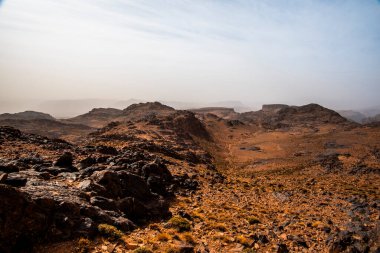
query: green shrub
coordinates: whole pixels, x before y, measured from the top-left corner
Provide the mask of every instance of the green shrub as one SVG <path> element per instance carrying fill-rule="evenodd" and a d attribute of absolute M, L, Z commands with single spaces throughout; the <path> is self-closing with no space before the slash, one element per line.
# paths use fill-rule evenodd
<path fill-rule="evenodd" d="M 260 220 L 256 217 L 249 217 L 247 220 L 249 223 L 251 225 L 260 223 Z"/>
<path fill-rule="evenodd" d="M 179 249 L 171 247 L 172 248 L 168 248 L 165 252 L 166 253 L 180 253 Z"/>
<path fill-rule="evenodd" d="M 186 231 L 190 231 L 191 227 L 191 226 L 188 220 L 184 218 L 177 216 L 170 218 L 169 222 L 173 228 L 180 232 Z"/>
<path fill-rule="evenodd" d="M 91 243 L 88 239 L 84 238 L 80 238 L 78 241 L 77 252 L 80 253 L 86 253 L 90 251 Z"/>
<path fill-rule="evenodd" d="M 134 253 L 154 253 L 152 251 L 144 247 L 140 247 L 136 249 L 135 248 Z"/>
<path fill-rule="evenodd" d="M 124 235 L 124 233 L 123 232 L 119 230 L 115 227 L 111 225 L 105 224 L 101 224 L 98 226 L 98 230 L 104 237 L 117 240 L 117 239 L 121 239 Z"/>
<path fill-rule="evenodd" d="M 225 224 L 221 223 L 215 223 L 217 224 L 213 224 L 212 228 L 213 226 L 213 228 L 222 232 L 223 232 L 227 231 L 227 228 Z"/>

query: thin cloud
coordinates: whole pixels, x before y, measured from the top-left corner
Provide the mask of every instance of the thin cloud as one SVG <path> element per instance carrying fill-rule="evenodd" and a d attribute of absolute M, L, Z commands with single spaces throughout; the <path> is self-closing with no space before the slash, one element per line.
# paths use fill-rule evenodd
<path fill-rule="evenodd" d="M 74 94 L 79 97 L 138 98 L 160 100 L 241 100 L 247 103 L 254 101 L 295 103 L 307 99 L 324 102 L 336 106 L 351 106 L 353 98 L 358 106 L 375 102 L 378 98 L 380 78 L 376 71 L 380 63 L 380 26 L 380 6 L 377 1 L 315 1 L 309 0 L 269 1 L 194 1 L 70 0 L 63 1 L 53 0 L 7 0 L 0 7 L 0 68 L 1 96 L 41 98 L 41 94 L 50 98 L 66 98 Z"/>

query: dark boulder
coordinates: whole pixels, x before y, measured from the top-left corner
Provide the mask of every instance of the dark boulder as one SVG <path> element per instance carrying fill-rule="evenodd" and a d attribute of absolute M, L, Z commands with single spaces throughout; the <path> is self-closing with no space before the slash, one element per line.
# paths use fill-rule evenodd
<path fill-rule="evenodd" d="M 165 180 L 170 181 L 172 178 L 170 171 L 167 169 L 166 165 L 156 160 L 156 161 L 147 164 L 142 167 L 142 173 L 145 178 L 147 178 L 151 175 L 156 175 Z"/>
<path fill-rule="evenodd" d="M 117 204 L 120 211 L 124 213 L 127 217 L 133 220 L 147 219 L 149 216 L 148 210 L 146 206 L 138 200 L 132 197 L 127 197 L 118 201 Z"/>
<path fill-rule="evenodd" d="M 8 174 L 6 173 L 1 173 L 0 176 L 0 184 L 1 184 L 5 183 L 8 176 Z"/>
<path fill-rule="evenodd" d="M 84 169 L 81 169 L 79 172 L 82 178 L 85 178 L 91 176 L 94 172 L 103 170 L 107 169 L 103 166 L 104 167 L 100 166 L 91 166 Z"/>
<path fill-rule="evenodd" d="M 15 172 L 19 172 L 19 168 L 16 166 L 12 164 L 0 163 L 0 172 L 9 173 Z"/>
<path fill-rule="evenodd" d="M 3 184 L 6 184 L 10 186 L 17 187 L 21 187 L 25 186 L 27 182 L 27 178 L 18 174 L 14 173 L 9 173 L 11 174 L 8 174 L 6 179 L 4 180 Z"/>
<path fill-rule="evenodd" d="M 147 182 L 147 185 L 151 192 L 154 193 L 158 194 L 162 196 L 167 196 L 168 194 L 168 190 L 167 192 L 166 186 L 162 178 L 158 176 L 152 176 L 154 175 L 150 176 L 149 176 L 146 182 Z"/>
<path fill-rule="evenodd" d="M 0 212 L 0 225 L 1 229 L 0 238 L 0 252 L 15 252 L 24 251 L 31 248 L 34 238 L 38 235 L 43 233 L 47 230 L 46 225 L 48 218 L 37 204 L 27 197 L 27 195 L 10 186 L 0 184 L 0 201 L 1 205 Z"/>
<path fill-rule="evenodd" d="M 117 149 L 111 146 L 107 146 L 101 145 L 102 146 L 97 146 L 96 148 L 97 152 L 102 153 L 100 154 L 111 155 L 117 155 L 118 153 Z"/>
<path fill-rule="evenodd" d="M 278 244 L 276 248 L 276 252 L 279 253 L 289 253 L 289 251 L 286 245 L 287 244 Z"/>
<path fill-rule="evenodd" d="M 124 171 L 116 171 L 105 170 L 96 172 L 91 176 L 94 182 L 106 188 L 107 190 L 105 197 L 116 198 L 130 197 L 134 197 L 138 199 L 148 199 L 152 197 L 152 196 L 146 183 L 141 177 L 129 173 Z"/>
<path fill-rule="evenodd" d="M 114 200 L 99 196 L 93 196 L 95 197 L 91 197 L 90 202 L 92 205 L 97 206 L 103 209 L 104 210 L 109 210 L 114 211 L 118 209 L 116 204 Z"/>
<path fill-rule="evenodd" d="M 58 158 L 54 165 L 58 167 L 67 168 L 69 168 L 73 166 L 73 157 L 72 153 L 68 152 L 65 152 L 63 155 Z"/>
<path fill-rule="evenodd" d="M 80 161 L 80 168 L 83 169 L 84 169 L 93 165 L 97 163 L 95 162 L 97 162 L 95 158 L 91 156 L 87 157 Z"/>
<path fill-rule="evenodd" d="M 74 167 L 73 166 L 69 167 L 41 167 L 36 170 L 40 172 L 45 172 L 50 174 L 54 176 L 56 176 L 62 173 L 68 173 L 75 172 L 79 171 Z"/>

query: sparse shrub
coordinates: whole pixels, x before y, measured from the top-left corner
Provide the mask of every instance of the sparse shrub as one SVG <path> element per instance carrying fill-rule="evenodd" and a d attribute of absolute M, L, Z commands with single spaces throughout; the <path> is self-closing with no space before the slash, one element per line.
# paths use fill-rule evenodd
<path fill-rule="evenodd" d="M 227 230 L 227 226 L 226 228 L 225 224 L 219 223 L 217 223 L 213 225 L 213 228 L 218 230 L 222 232 L 228 231 Z"/>
<path fill-rule="evenodd" d="M 173 228 L 180 232 L 186 231 L 190 231 L 191 227 L 191 226 L 188 220 L 184 218 L 177 216 L 170 218 L 169 222 Z"/>
<path fill-rule="evenodd" d="M 252 217 L 247 218 L 247 220 L 249 223 L 251 225 L 260 223 L 260 220 L 256 217 L 252 216 Z"/>
<path fill-rule="evenodd" d="M 244 253 L 254 253 L 258 252 L 254 249 L 250 248 L 247 248 L 242 251 Z"/>
<path fill-rule="evenodd" d="M 320 221 L 316 221 L 312 223 L 312 227 L 315 228 L 319 228 L 323 227 L 324 224 Z"/>
<path fill-rule="evenodd" d="M 86 253 L 90 251 L 91 243 L 87 238 L 80 238 L 78 241 L 77 252 L 80 253 Z"/>
<path fill-rule="evenodd" d="M 158 224 L 151 224 L 150 223 L 149 228 L 153 230 L 160 231 L 160 228 Z"/>
<path fill-rule="evenodd" d="M 161 233 L 157 235 L 157 239 L 158 241 L 165 242 L 171 239 L 171 236 L 169 234 L 165 233 Z"/>
<path fill-rule="evenodd" d="M 152 251 L 144 247 L 140 247 L 136 249 L 135 248 L 134 253 L 154 253 Z"/>
<path fill-rule="evenodd" d="M 196 211 L 192 212 L 192 215 L 194 219 L 204 220 L 204 215 L 201 214 L 201 211 Z"/>
<path fill-rule="evenodd" d="M 249 240 L 245 237 L 241 235 L 240 235 L 236 237 L 236 241 L 246 247 L 250 246 L 250 244 Z"/>
<path fill-rule="evenodd" d="M 123 232 L 119 230 L 115 227 L 111 225 L 105 224 L 101 224 L 98 226 L 98 230 L 104 237 L 116 240 L 121 239 L 124 235 L 124 233 Z"/>
<path fill-rule="evenodd" d="M 181 237 L 183 241 L 184 241 L 188 243 L 193 245 L 196 244 L 195 240 L 191 233 L 183 233 Z"/>
<path fill-rule="evenodd" d="M 180 250 L 177 248 L 172 247 L 168 248 L 165 252 L 166 253 L 180 253 Z"/>
<path fill-rule="evenodd" d="M 226 235 L 222 234 L 218 235 L 213 236 L 213 240 L 218 240 L 222 241 L 226 243 L 231 243 L 231 242 L 230 238 Z"/>

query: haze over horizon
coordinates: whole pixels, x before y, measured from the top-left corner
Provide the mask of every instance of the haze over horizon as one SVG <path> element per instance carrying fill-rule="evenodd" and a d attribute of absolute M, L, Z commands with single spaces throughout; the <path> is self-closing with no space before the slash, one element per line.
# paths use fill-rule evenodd
<path fill-rule="evenodd" d="M 307 1 L 301 0 L 279 1 L 161 1 L 49 0 L 6 0 L 0 2 L 0 101 L 16 101 L 82 99 L 96 98 L 114 100 L 124 100 L 135 98 L 150 101 L 183 101 L 196 104 L 214 103 L 218 101 L 240 101 L 249 106 L 267 103 L 282 103 L 299 105 L 314 102 L 333 109 L 357 109 L 379 105 L 380 77 L 378 70 L 380 63 L 380 2 L 375 0 L 353 1 Z"/>

